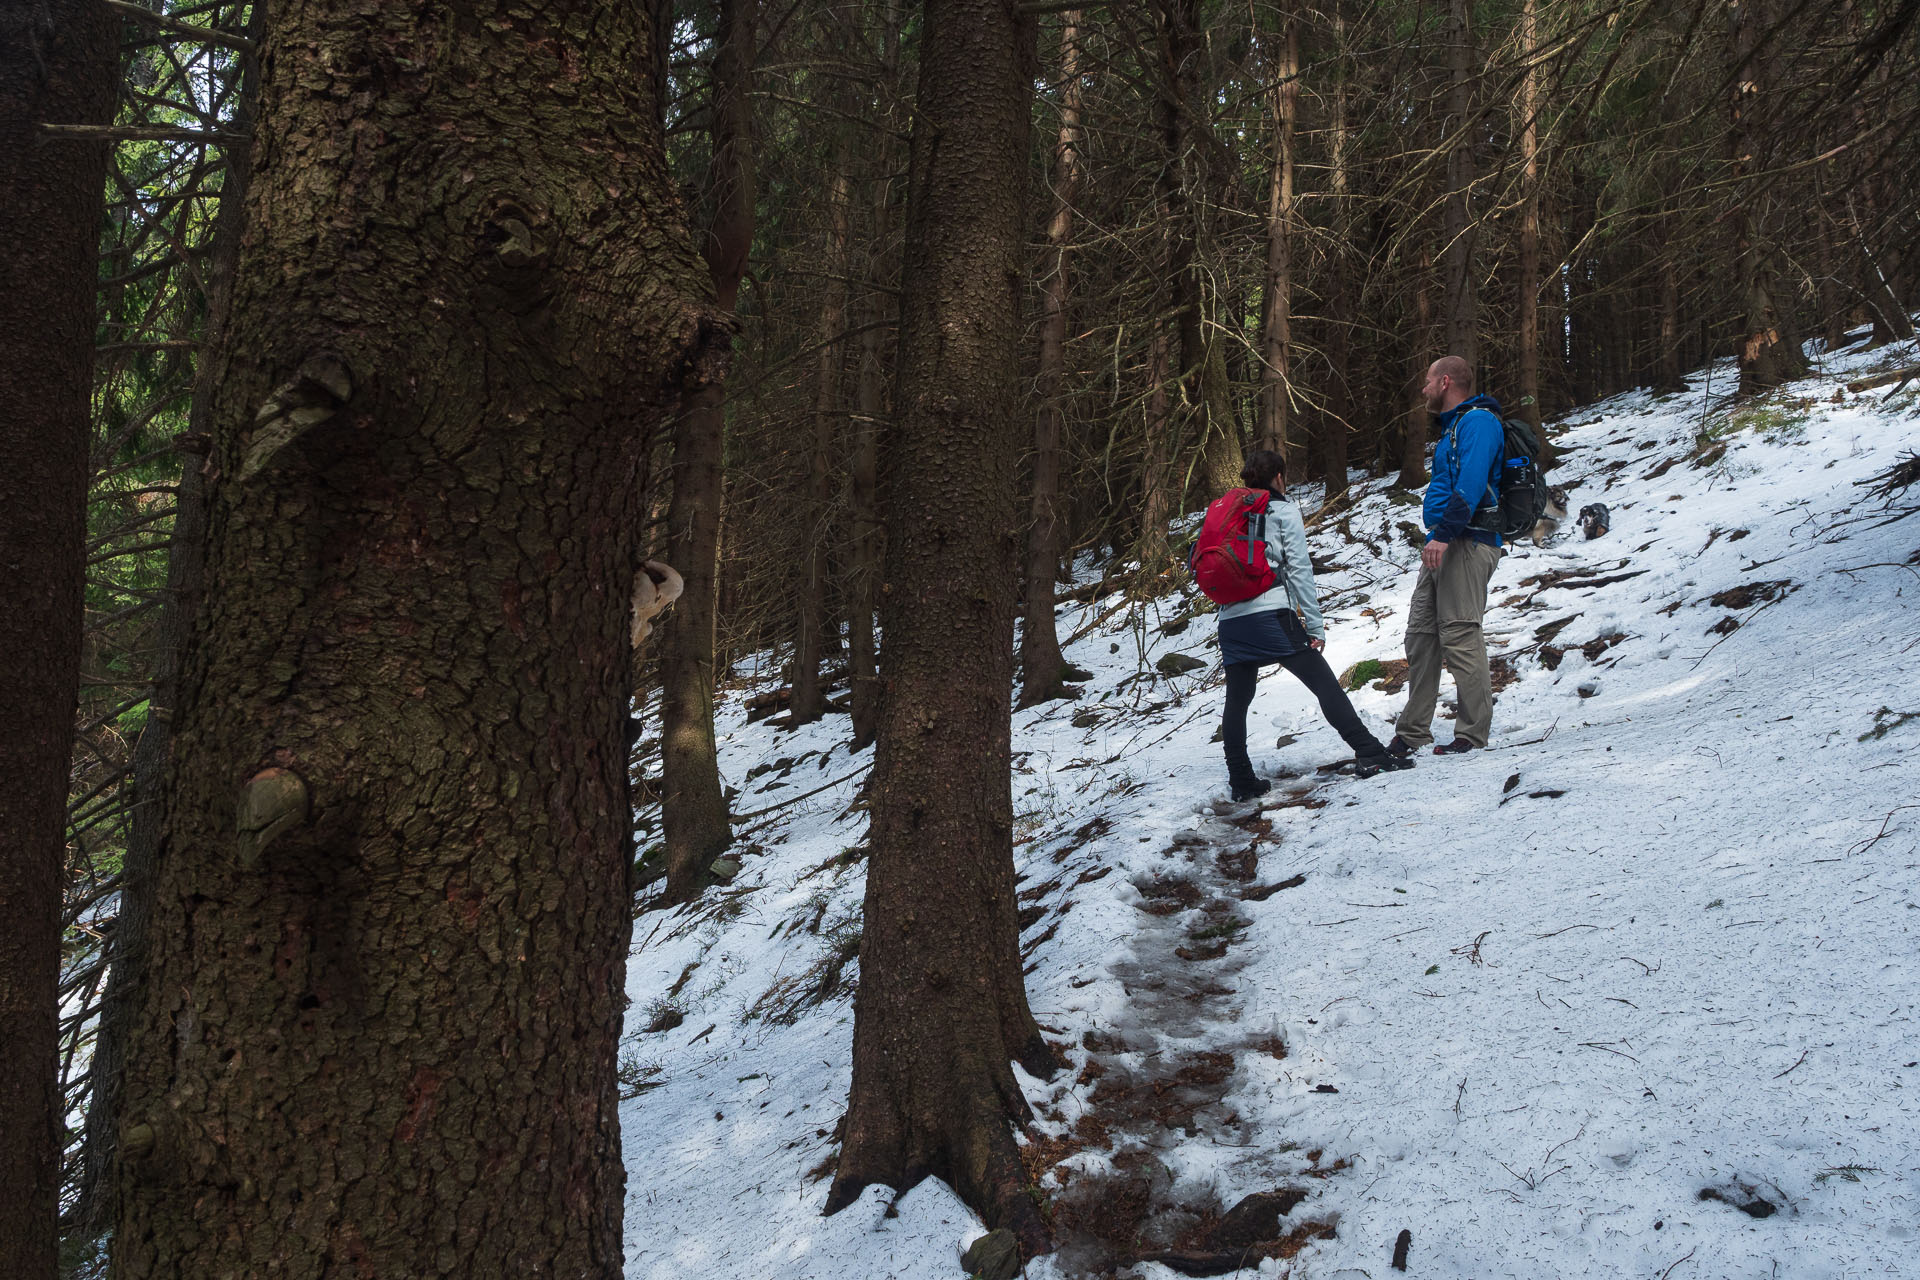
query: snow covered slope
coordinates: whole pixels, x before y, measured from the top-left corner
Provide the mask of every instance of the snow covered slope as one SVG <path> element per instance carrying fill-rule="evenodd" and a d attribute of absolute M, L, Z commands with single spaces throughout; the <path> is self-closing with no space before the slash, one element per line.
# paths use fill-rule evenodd
<path fill-rule="evenodd" d="M 1222 693 L 1212 622 L 1179 597 L 1130 613 L 1113 597 L 1062 609 L 1069 659 L 1094 673 L 1080 699 L 1017 713 L 1015 798 L 1031 1004 L 1073 1065 L 1052 1081 L 1029 1080 L 1062 1247 L 1029 1275 L 1179 1275 L 1147 1255 L 1242 1253 L 1249 1275 L 1382 1277 L 1405 1230 L 1408 1274 L 1436 1277 L 1920 1275 L 1920 1048 L 1916 832 L 1920 834 L 1920 487 L 1887 507 L 1860 485 L 1920 443 L 1920 396 L 1844 393 L 1842 381 L 1915 356 L 1886 349 L 1831 362 L 1824 375 L 1730 413 L 1731 369 L 1701 374 L 1684 396 L 1626 395 L 1575 414 L 1559 435 L 1573 507 L 1606 502 L 1612 531 L 1514 550 L 1497 571 L 1486 625 L 1499 685 L 1492 749 L 1362 781 L 1317 771 L 1343 750 L 1301 688 L 1276 669 L 1264 677 L 1251 719 L 1255 766 L 1280 780 L 1262 808 L 1227 803 L 1216 729 Z M 979 1222 L 933 1182 L 895 1202 L 880 1188 L 831 1220 L 819 1215 L 848 1079 L 865 814 L 847 811 L 871 754 L 849 755 L 840 716 L 788 733 L 745 718 L 744 694 L 723 713 L 723 764 L 748 845 L 739 879 L 684 912 L 641 916 L 629 971 L 628 1276 L 951 1277 Z M 1334 668 L 1399 658 L 1418 512 L 1377 486 L 1313 537 Z M 1250 1193 L 1281 1190 L 1289 1210 L 1249 1248 L 1218 1217 Z M 1398 703 L 1390 664 L 1354 701 L 1384 737 Z M 1185 676 L 1155 671 L 1170 652 L 1205 664 Z"/>

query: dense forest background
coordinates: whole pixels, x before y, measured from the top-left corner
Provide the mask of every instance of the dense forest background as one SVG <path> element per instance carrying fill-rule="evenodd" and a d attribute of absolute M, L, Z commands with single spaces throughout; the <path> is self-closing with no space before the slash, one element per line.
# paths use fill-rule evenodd
<path fill-rule="evenodd" d="M 1911 198 L 1920 132 L 1920 5 L 1911 0 L 1203 2 L 987 5 L 1012 52 L 996 62 L 943 4 L 655 0 L 624 65 L 648 84 L 670 219 L 702 256 L 706 279 L 685 286 L 732 336 L 726 376 L 689 379 L 671 411 L 632 411 L 633 545 L 683 574 L 687 591 L 620 677 L 643 700 L 660 690 L 664 773 L 631 784 L 666 801 L 662 830 L 640 832 L 630 886 L 639 907 L 697 895 L 729 841 L 728 802 L 713 764 L 711 697 L 747 656 L 775 651 L 787 674 L 758 696 L 794 724 L 845 712 L 855 742 L 882 736 L 889 551 L 919 510 L 968 487 L 969 455 L 914 450 L 900 391 L 915 349 L 902 328 L 928 292 L 938 219 L 909 203 L 939 164 L 923 155 L 938 76 L 979 76 L 1017 146 L 1008 180 L 947 210 L 965 233 L 973 209 L 1006 206 L 1020 325 L 1005 375 L 1018 445 L 997 464 L 1015 487 L 1018 551 L 996 562 L 1021 611 L 1020 698 L 1054 697 L 1065 674 L 1053 628 L 1054 583 L 1063 560 L 1094 549 L 1135 595 L 1170 590 L 1181 573 L 1167 526 L 1233 482 L 1246 448 L 1279 447 L 1332 513 L 1356 473 L 1422 485 L 1428 418 L 1413 393 L 1434 356 L 1462 354 L 1510 414 L 1541 424 L 1626 387 L 1676 388 L 1685 369 L 1736 355 L 1727 397 L 1758 395 L 1801 371 L 1803 344 L 1906 339 L 1920 283 L 1920 221 Z M 91 358 L 84 539 L 67 572 L 84 575 L 85 611 L 63 826 L 57 1027 L 51 1043 L 20 1037 L 21 1062 L 58 1054 L 60 1211 L 71 1265 L 89 1258 L 120 1212 L 115 1159 L 157 1139 L 122 1113 L 117 1096 L 154 935 L 153 888 L 170 803 L 170 725 L 206 606 L 209 502 L 223 401 L 261 328 L 257 281 L 247 328 L 228 323 L 249 245 L 247 186 L 290 135 L 260 114 L 262 81 L 348 73 L 319 6 L 98 1 L 14 10 L 2 31 L 10 244 L 63 228 L 96 239 L 83 217 L 25 201 L 78 156 L 103 175 L 93 276 Z M 530 113 L 577 114 L 582 149 L 597 137 L 568 77 L 538 61 L 500 71 Z M 341 127 L 399 130 L 375 74 L 335 105 Z M 545 253 L 536 219 L 490 212 L 508 274 Z M 294 361 L 305 380 L 278 413 L 329 412 L 334 372 Z M 370 198 L 350 184 L 313 188 L 320 205 Z M 54 97 L 61 76 L 108 90 Z M 8 831 L 21 878 L 37 855 Z M 582 275 L 624 271 L 611 252 Z"/>

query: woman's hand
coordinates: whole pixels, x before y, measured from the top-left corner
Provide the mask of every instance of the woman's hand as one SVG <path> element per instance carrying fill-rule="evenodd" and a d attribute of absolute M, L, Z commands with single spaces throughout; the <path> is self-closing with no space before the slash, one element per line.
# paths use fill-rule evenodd
<path fill-rule="evenodd" d="M 1314 651 L 1319 652 L 1324 650 L 1325 642 L 1323 638 L 1310 638 L 1310 646 Z"/>

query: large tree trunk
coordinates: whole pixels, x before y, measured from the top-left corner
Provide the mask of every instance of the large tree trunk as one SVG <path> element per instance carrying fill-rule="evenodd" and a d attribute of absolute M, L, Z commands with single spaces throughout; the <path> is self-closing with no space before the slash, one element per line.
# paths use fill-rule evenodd
<path fill-rule="evenodd" d="M 647 21 L 637 6 L 560 0 L 533 11 L 475 3 L 456 12 L 314 0 L 273 8 L 242 251 L 214 409 L 206 594 L 177 712 L 172 806 L 156 880 L 148 973 L 125 1072 L 117 1273 L 123 1276 L 617 1275 L 622 1261 L 622 1182 L 615 1068 L 627 940 L 629 601 L 644 520 L 638 477 L 651 430 L 686 386 L 718 375 L 725 339 L 669 186 L 654 114 Z"/>
<path fill-rule="evenodd" d="M 1270 171 L 1266 281 L 1260 386 L 1260 420 L 1257 435 L 1259 447 L 1280 452 L 1286 459 L 1289 476 L 1299 476 L 1299 454 L 1289 437 L 1292 264 L 1293 260 L 1295 136 L 1299 95 L 1299 52 L 1297 15 L 1290 6 L 1283 11 L 1279 55 L 1274 71 L 1273 112 L 1275 152 Z"/>
<path fill-rule="evenodd" d="M 729 812 L 719 774 L 713 714 L 719 554 L 724 488 L 725 391 L 718 383 L 696 389 L 673 427 L 672 493 L 667 516 L 667 561 L 683 575 L 683 592 L 658 631 L 662 696 L 662 832 L 666 870 L 665 903 L 685 902 L 701 890 L 709 867 L 732 840 Z M 722 0 L 715 42 L 713 132 L 708 181 L 712 212 L 703 250 L 719 309 L 733 312 L 751 249 L 757 205 L 750 98 L 758 0 Z"/>
<path fill-rule="evenodd" d="M 833 514 L 832 455 L 842 413 L 840 395 L 846 302 L 846 259 L 851 233 L 849 180 L 845 171 L 850 158 L 844 144 L 836 149 L 834 171 L 829 179 L 827 240 L 822 258 L 824 273 L 818 328 L 822 343 L 818 353 L 803 530 L 806 542 L 793 614 L 794 640 L 789 724 L 797 725 L 817 720 L 824 714 L 824 695 L 820 672 L 828 580 L 828 553 Z"/>
<path fill-rule="evenodd" d="M 244 141 L 228 147 L 209 255 L 205 330 L 189 408 L 168 553 L 168 579 L 154 647 L 150 711 L 133 753 L 132 781 L 137 802 L 129 826 L 118 909 L 108 943 L 109 968 L 90 1065 L 90 1095 L 85 1122 L 79 1199 L 72 1213 L 74 1233 L 90 1237 L 111 1228 L 117 1213 L 117 1173 L 121 1075 L 131 1023 L 143 985 L 156 870 L 169 798 L 166 785 L 182 666 L 203 592 L 208 486 L 205 462 L 215 393 L 216 354 L 222 347 L 242 229 L 251 146 Z M 231 130 L 242 137 L 251 134 L 258 94 L 258 62 L 250 57 L 243 61 Z M 250 7 L 246 35 L 257 42 L 265 27 L 265 5 Z"/>
<path fill-rule="evenodd" d="M 0 1276 L 49 1280 L 56 1272 L 62 1122 L 57 1060 L 60 927 L 65 860 L 64 825 L 80 666 L 98 230 L 108 155 L 106 143 L 48 139 L 41 124 L 105 124 L 113 113 L 118 23 L 99 4 L 60 0 L 36 6 L 14 5 L 0 19 L 0 178 L 0 382 L 7 389 L 0 417 L 0 558 L 12 583 L 0 623 L 0 651 L 8 655 L 8 675 L 0 684 L 0 1028 Z"/>
<path fill-rule="evenodd" d="M 1472 212 L 1472 193 L 1477 177 L 1473 141 L 1477 126 L 1473 121 L 1473 91 L 1476 63 L 1468 0 L 1449 0 L 1447 36 L 1449 83 L 1444 134 L 1450 139 L 1444 212 L 1444 256 L 1446 279 L 1446 353 L 1459 356 L 1477 369 L 1479 355 L 1477 278 L 1474 265 L 1477 228 Z"/>
<path fill-rule="evenodd" d="M 1726 217 L 1732 236 L 1742 316 L 1736 352 L 1741 395 L 1769 389 L 1803 375 L 1806 369 L 1787 311 L 1775 253 L 1768 239 L 1775 220 L 1777 177 L 1750 178 L 1767 170 L 1771 153 L 1771 127 L 1764 114 L 1769 58 L 1762 44 L 1772 27 L 1764 0 L 1746 0 L 1728 6 L 1732 57 L 1731 98 L 1732 199 Z"/>
<path fill-rule="evenodd" d="M 1063 399 L 1068 292 L 1068 266 L 1074 211 L 1083 166 L 1078 153 L 1081 97 L 1078 48 L 1080 11 L 1066 13 L 1061 38 L 1061 122 L 1055 146 L 1052 181 L 1054 208 L 1048 227 L 1039 354 L 1031 523 L 1028 534 L 1020 666 L 1022 681 L 1020 706 L 1031 706 L 1061 695 L 1064 663 L 1055 623 L 1055 588 L 1061 549 L 1058 513 L 1060 450 L 1065 418 Z"/>
<path fill-rule="evenodd" d="M 835 1212 L 874 1182 L 905 1190 L 929 1175 L 942 1177 L 989 1222 L 1015 1231 L 1028 1255 L 1048 1247 L 1048 1230 L 1032 1196 L 1010 1125 L 1030 1114 L 1010 1062 L 1044 1074 L 1055 1062 L 1028 1008 L 1021 975 L 1011 841 L 1010 761 L 1017 368 L 1034 27 L 1005 0 L 926 0 L 909 194 L 898 411 L 887 453 L 888 572 L 882 607 L 887 681 L 872 784 L 871 837 L 850 1094 L 842 1155 L 826 1207 Z"/>

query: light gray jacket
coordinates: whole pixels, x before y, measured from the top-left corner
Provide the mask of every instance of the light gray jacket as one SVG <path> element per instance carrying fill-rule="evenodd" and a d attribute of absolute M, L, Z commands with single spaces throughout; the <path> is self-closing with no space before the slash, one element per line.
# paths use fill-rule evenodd
<path fill-rule="evenodd" d="M 1292 607 L 1309 637 L 1324 640 L 1324 626 L 1319 609 L 1303 518 L 1294 500 L 1277 496 L 1271 500 L 1267 514 L 1250 516 L 1251 531 L 1263 538 L 1269 563 L 1276 572 L 1276 586 L 1250 600 L 1222 606 L 1218 615 L 1221 620 Z"/>

